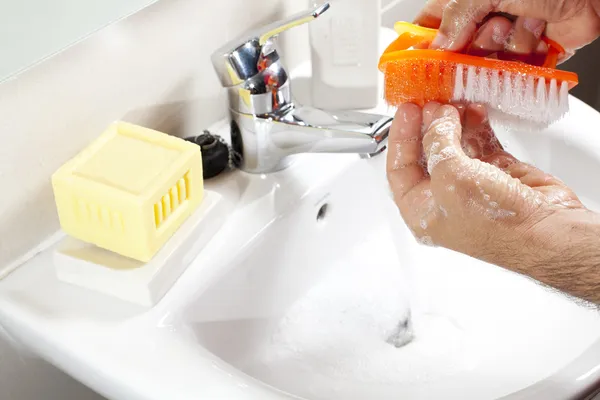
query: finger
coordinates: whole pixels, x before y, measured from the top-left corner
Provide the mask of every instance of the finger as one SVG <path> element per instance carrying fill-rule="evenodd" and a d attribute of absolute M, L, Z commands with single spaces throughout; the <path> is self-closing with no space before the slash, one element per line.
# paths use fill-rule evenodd
<path fill-rule="evenodd" d="M 433 115 L 433 119 L 423 139 L 423 147 L 427 163 L 428 172 L 434 180 L 437 175 L 454 175 L 457 169 L 463 164 L 465 159 L 468 159 L 464 153 L 461 146 L 461 136 L 462 130 L 460 116 L 457 110 L 453 106 L 447 105 L 438 108 Z"/>
<path fill-rule="evenodd" d="M 465 111 L 465 116 L 463 126 L 462 141 L 461 141 L 464 152 L 471 158 L 476 158 L 480 159 L 486 157 L 503 150 L 501 145 L 489 123 L 487 112 L 485 106 L 477 104 L 470 104 Z"/>
<path fill-rule="evenodd" d="M 469 54 L 483 57 L 504 50 L 506 41 L 507 41 L 512 31 L 513 23 L 509 19 L 500 16 L 496 16 L 487 21 L 477 32 L 477 33 L 467 52 Z"/>
<path fill-rule="evenodd" d="M 509 173 L 512 177 L 520 180 L 524 184 L 533 188 L 537 188 L 547 186 L 563 185 L 563 183 L 557 178 L 529 164 L 521 162 L 513 163 L 506 168 L 505 167 L 505 172 Z"/>
<path fill-rule="evenodd" d="M 428 0 L 422 9 L 417 17 L 414 21 L 415 24 L 425 27 L 434 29 L 438 29 L 440 27 L 443 11 L 443 10 L 450 0 Z"/>
<path fill-rule="evenodd" d="M 429 102 L 424 106 L 423 111 L 423 125 L 425 128 L 426 131 L 434 120 L 434 115 L 442 105 L 440 103 L 436 102 Z"/>
<path fill-rule="evenodd" d="M 487 111 L 484 105 L 478 104 L 469 104 L 466 109 L 465 114 L 465 118 L 464 125 L 466 129 L 476 129 L 482 126 L 490 126 L 489 123 Z"/>
<path fill-rule="evenodd" d="M 545 195 L 547 201 L 554 204 L 559 204 L 568 208 L 573 207 L 578 208 L 582 206 L 581 202 L 578 198 L 560 179 L 541 170 L 529 164 L 517 161 L 512 155 L 506 153 L 507 159 L 513 159 L 502 169 L 513 178 L 517 179 L 523 184 Z"/>
<path fill-rule="evenodd" d="M 508 169 L 510 165 L 520 162 L 513 155 L 503 150 L 499 150 L 499 151 L 488 156 L 481 157 L 482 161 L 490 164 L 499 169 L 508 173 Z"/>
<path fill-rule="evenodd" d="M 539 19 L 533 18 L 519 17 L 515 22 L 512 32 L 506 43 L 505 50 L 508 52 L 515 54 L 528 55 L 536 52 L 542 35 L 545 29 L 546 25 L 544 21 Z"/>
<path fill-rule="evenodd" d="M 567 52 L 566 56 L 570 57 L 579 49 L 595 41 L 600 35 L 598 12 L 591 11 L 594 7 L 588 5 L 587 12 L 582 10 L 578 13 L 572 13 L 576 10 L 570 10 L 573 15 L 567 20 L 564 19 L 564 15 L 560 18 L 549 19 L 543 18 L 552 21 L 547 24 L 545 35 L 549 38 L 559 43 Z"/>
<path fill-rule="evenodd" d="M 483 20 L 494 8 L 491 0 L 451 0 L 443 10 L 442 18 L 438 33 L 431 45 L 432 48 L 439 48 L 454 51 L 458 51 L 463 49 L 467 46 L 477 29 L 477 24 L 481 23 Z"/>
<path fill-rule="evenodd" d="M 572 58 L 575 54 L 575 51 L 566 50 L 564 54 L 560 57 L 559 58 L 557 62 L 557 65 L 559 65 L 567 61 Z"/>
<path fill-rule="evenodd" d="M 406 194 L 414 188 L 417 183 L 424 179 L 425 173 L 423 169 L 419 164 L 421 156 L 421 139 L 422 111 L 416 104 L 403 104 L 398 109 L 391 127 L 388 139 L 387 170 L 388 180 L 396 200 L 399 201 L 403 199 Z"/>
<path fill-rule="evenodd" d="M 465 120 L 465 112 L 468 106 L 467 104 L 461 103 L 451 103 L 452 106 L 456 108 L 459 113 L 461 121 L 461 124 L 464 124 Z"/>

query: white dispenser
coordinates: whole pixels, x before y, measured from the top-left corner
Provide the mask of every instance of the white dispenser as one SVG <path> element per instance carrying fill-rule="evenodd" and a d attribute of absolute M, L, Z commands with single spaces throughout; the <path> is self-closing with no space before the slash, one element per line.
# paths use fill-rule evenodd
<path fill-rule="evenodd" d="M 378 89 L 379 31 L 381 19 L 381 0 L 330 0 L 331 9 L 320 18 L 309 25 L 312 66 L 312 103 L 314 107 L 332 110 L 341 109 L 370 109 L 377 105 L 379 96 Z M 311 6 L 317 6 L 323 2 L 311 0 Z"/>

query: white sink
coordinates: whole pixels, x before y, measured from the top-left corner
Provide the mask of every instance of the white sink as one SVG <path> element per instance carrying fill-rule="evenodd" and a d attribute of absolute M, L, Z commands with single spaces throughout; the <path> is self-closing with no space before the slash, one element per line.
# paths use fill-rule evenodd
<path fill-rule="evenodd" d="M 396 398 L 425 399 L 436 398 L 493 399 L 516 393 L 555 374 L 592 346 L 600 336 L 600 319 L 596 310 L 579 304 L 528 279 L 454 252 L 417 245 L 408 232 L 389 196 L 381 160 L 356 160 L 325 185 L 313 187 L 300 203 L 267 226 L 253 242 L 250 249 L 232 262 L 230 270 L 185 307 L 174 326 L 186 329 L 198 344 L 246 374 L 283 391 L 308 399 L 389 399 Z M 386 342 L 400 322 L 406 320 L 410 309 L 414 324 L 414 341 L 400 349 Z M 547 151 L 547 147 L 565 148 L 565 144 L 550 137 L 541 137 L 528 158 Z M 597 362 L 580 371 L 579 382 L 557 382 L 566 387 L 586 380 L 585 373 L 595 372 Z M 552 164 L 549 169 L 559 175 L 570 161 L 564 160 Z M 538 398 L 564 398 L 568 391 L 553 392 Z M 527 157 L 515 144 L 515 151 Z M 560 373 L 552 379 L 567 378 Z"/>
<path fill-rule="evenodd" d="M 225 224 L 157 306 L 146 309 L 59 281 L 52 272 L 53 244 L 0 283 L 0 324 L 12 338 L 109 398 L 118 400 L 211 399 L 429 399 L 433 398 L 488 399 L 502 398 L 565 399 L 589 395 L 600 380 L 600 317 L 597 311 L 545 288 L 528 279 L 453 252 L 421 246 L 412 238 L 389 197 L 383 154 L 368 161 L 353 155 L 301 155 L 291 167 L 268 177 L 235 172 L 207 182 L 206 188 L 219 193 L 233 211 Z M 501 135 L 515 154 L 564 179 L 593 208 L 600 206 L 600 188 L 590 185 L 588 171 L 600 168 L 599 114 L 573 98 L 569 116 L 543 134 Z M 399 349 L 387 341 L 411 312 L 415 338 Z M 224 134 L 227 126 L 221 123 L 214 132 Z"/>

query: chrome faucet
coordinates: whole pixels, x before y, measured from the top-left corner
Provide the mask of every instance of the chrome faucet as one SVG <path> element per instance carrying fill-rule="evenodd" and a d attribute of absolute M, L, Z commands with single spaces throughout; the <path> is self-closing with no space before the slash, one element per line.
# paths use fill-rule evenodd
<path fill-rule="evenodd" d="M 290 79 L 275 46 L 275 39 L 278 34 L 290 28 L 312 21 L 329 9 L 330 5 L 325 3 L 317 8 L 268 25 L 246 34 L 224 45 L 212 55 L 212 63 L 222 85 L 227 89 L 231 122 L 231 135 L 232 147 L 238 156 L 236 163 L 238 168 L 251 173 L 267 173 L 277 171 L 289 166 L 289 156 L 301 153 L 356 153 L 369 157 L 379 154 L 386 148 L 388 133 L 392 118 L 385 116 L 353 111 L 331 112 L 298 104 L 293 98 Z"/>

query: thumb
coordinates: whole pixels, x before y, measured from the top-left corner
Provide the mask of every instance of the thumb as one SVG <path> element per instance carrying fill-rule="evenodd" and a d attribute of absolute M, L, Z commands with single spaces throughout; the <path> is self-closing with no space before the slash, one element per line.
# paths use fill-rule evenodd
<path fill-rule="evenodd" d="M 477 29 L 477 24 L 481 23 L 489 13 L 495 10 L 491 0 L 451 0 L 443 9 L 442 18 L 438 33 L 431 45 L 432 48 L 440 48 L 455 51 L 463 50 L 469 43 L 471 39 L 475 34 Z"/>
<path fill-rule="evenodd" d="M 457 109 L 450 105 L 440 106 L 433 114 L 432 120 L 423 138 L 423 148 L 427 164 L 427 169 L 433 180 L 439 175 L 442 176 L 455 175 L 458 169 L 467 168 L 468 164 L 471 160 L 464 152 L 461 145 L 462 128 L 460 115 Z"/>

